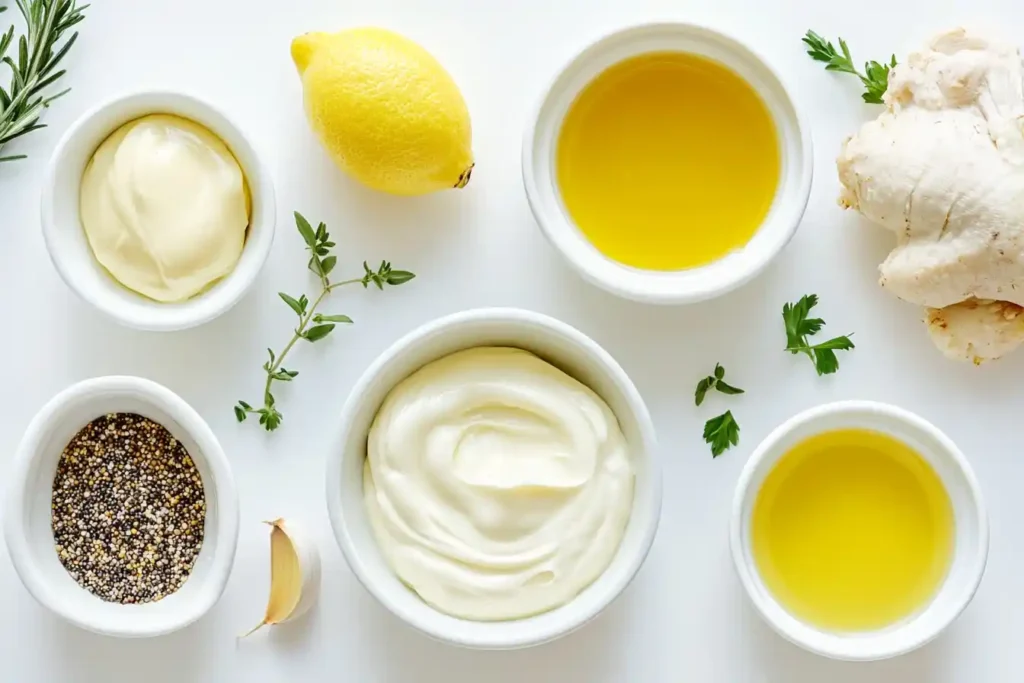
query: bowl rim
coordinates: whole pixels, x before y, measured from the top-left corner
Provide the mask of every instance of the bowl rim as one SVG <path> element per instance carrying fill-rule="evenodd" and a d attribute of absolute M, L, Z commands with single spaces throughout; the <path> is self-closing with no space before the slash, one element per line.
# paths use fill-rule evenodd
<path fill-rule="evenodd" d="M 36 601 L 75 626 L 107 636 L 135 638 L 163 635 L 183 628 L 203 616 L 221 597 L 231 572 L 237 547 L 239 528 L 239 507 L 233 476 L 226 456 L 211 428 L 193 408 L 171 390 L 151 380 L 133 376 L 115 375 L 90 378 L 69 386 L 47 401 L 30 422 L 15 452 L 7 492 L 3 525 L 5 539 L 11 561 L 24 586 Z M 170 415 L 200 446 L 200 454 L 188 454 L 207 465 L 212 475 L 217 504 L 218 524 L 212 529 L 216 544 L 204 582 L 205 590 L 180 608 L 177 616 L 154 628 L 139 627 L 128 620 L 121 625 L 98 624 L 65 609 L 57 593 L 49 589 L 44 573 L 39 571 L 25 531 L 29 476 L 51 426 L 65 419 L 67 408 L 91 397 L 131 393 L 141 402 L 156 405 Z"/>
<path fill-rule="evenodd" d="M 764 271 L 792 240 L 801 223 L 809 201 L 814 169 L 813 139 L 803 110 L 788 79 L 759 50 L 730 32 L 700 22 L 677 20 L 656 20 L 628 24 L 604 32 L 586 42 L 569 56 L 548 80 L 532 108 L 523 136 L 521 154 L 521 178 L 534 219 L 547 240 L 570 266 L 588 282 L 618 296 L 643 303 L 667 305 L 695 303 L 719 297 L 745 285 Z M 732 267 L 730 275 L 716 277 L 721 281 L 697 287 L 687 283 L 672 291 L 654 291 L 650 285 L 625 284 L 592 269 L 581 255 L 590 245 L 566 215 L 550 213 L 541 200 L 542 193 L 534 173 L 537 130 L 544 109 L 555 94 L 560 80 L 574 67 L 600 57 L 603 47 L 629 35 L 655 31 L 676 32 L 683 36 L 702 35 L 727 45 L 731 51 L 764 69 L 777 84 L 792 114 L 792 122 L 801 151 L 800 158 L 794 161 L 797 180 L 789 192 L 776 191 L 776 202 L 783 197 L 787 205 L 784 215 L 777 217 L 773 222 L 786 223 L 785 230 L 779 230 L 777 237 L 741 268 Z M 722 259 L 695 268 L 676 271 L 646 271 L 615 262 L 602 254 L 601 258 L 619 271 L 642 273 L 654 277 L 683 272 L 698 273 L 719 263 Z M 779 144 L 793 137 L 779 129 Z M 764 96 L 758 85 L 743 78 L 759 95 Z M 553 182 L 552 193 L 558 197 L 557 184 Z"/>
<path fill-rule="evenodd" d="M 273 179 L 252 137 L 225 111 L 205 98 L 185 90 L 161 88 L 142 88 L 121 92 L 89 108 L 68 127 L 58 141 L 44 171 L 40 201 L 42 233 L 49 257 L 62 280 L 81 299 L 122 325 L 132 328 L 151 331 L 175 331 L 202 325 L 220 316 L 235 306 L 252 286 L 269 257 L 276 231 L 276 199 Z M 61 245 L 62 229 L 57 226 L 56 207 L 60 202 L 68 201 L 77 217 L 79 210 L 78 198 L 62 199 L 56 188 L 58 175 L 75 140 L 90 123 L 104 115 L 120 119 L 124 111 L 136 106 L 150 110 L 149 114 L 168 113 L 183 103 L 202 114 L 198 116 L 182 115 L 207 128 L 228 145 L 243 171 L 254 207 L 258 196 L 262 209 L 260 221 L 253 208 L 242 254 L 234 269 L 213 288 L 186 301 L 154 308 L 157 313 L 141 316 L 105 296 L 94 297 L 81 286 L 70 263 L 74 256 Z M 113 133 L 118 127 L 147 114 L 127 115 L 108 132 Z M 253 254 L 249 261 L 242 263 L 247 251 Z M 118 284 L 111 275 L 106 274 L 113 284 Z M 144 296 L 132 293 L 147 302 Z"/>
<path fill-rule="evenodd" d="M 750 600 L 763 620 L 783 638 L 810 652 L 833 659 L 851 661 L 875 661 L 899 656 L 915 650 L 936 638 L 966 609 L 980 586 L 987 564 L 989 548 L 989 522 L 980 485 L 967 458 L 951 439 L 935 425 L 915 413 L 891 404 L 866 400 L 844 400 L 819 405 L 800 412 L 786 420 L 763 439 L 746 462 L 735 487 L 730 523 L 730 546 L 735 570 Z M 775 610 L 769 609 L 770 600 L 766 599 L 756 585 L 759 572 L 749 559 L 752 555 L 745 540 L 749 502 L 760 491 L 753 485 L 763 461 L 781 458 L 785 452 L 779 452 L 779 444 L 794 432 L 804 427 L 821 423 L 835 416 L 862 416 L 870 414 L 882 421 L 900 422 L 913 431 L 925 435 L 938 446 L 934 450 L 955 467 L 968 494 L 967 504 L 977 521 L 968 532 L 977 544 L 974 554 L 967 559 L 966 572 L 957 586 L 945 619 L 936 619 L 915 639 L 909 640 L 900 646 L 893 644 L 886 646 L 884 639 L 889 634 L 897 634 L 908 624 L 891 626 L 881 631 L 869 632 L 875 642 L 851 637 L 843 641 L 828 632 L 823 639 L 812 641 L 804 637 L 805 633 L 779 621 Z M 817 434 L 836 428 L 824 426 L 811 432 Z M 934 465 L 929 453 L 920 453 L 922 458 Z M 941 587 L 935 598 L 945 589 Z"/>
<path fill-rule="evenodd" d="M 335 538 L 351 570 L 365 590 L 402 622 L 435 640 L 471 649 L 504 650 L 527 648 L 555 640 L 576 630 L 594 619 L 619 597 L 635 578 L 649 554 L 659 527 L 662 502 L 662 473 L 654 426 L 642 397 L 623 369 L 606 350 L 588 336 L 570 325 L 552 317 L 525 309 L 509 307 L 486 307 L 466 310 L 436 318 L 414 328 L 384 350 L 366 369 L 353 387 L 342 409 L 341 416 L 327 459 L 326 494 L 330 521 Z M 541 325 L 591 353 L 626 398 L 640 433 L 650 484 L 649 496 L 645 501 L 634 495 L 632 515 L 644 504 L 649 510 L 649 523 L 641 532 L 638 550 L 631 559 L 620 581 L 607 587 L 607 594 L 589 610 L 571 615 L 545 630 L 537 630 L 529 636 L 505 637 L 491 635 L 453 634 L 396 605 L 379 586 L 376 578 L 363 562 L 349 532 L 342 506 L 344 446 L 364 396 L 378 378 L 391 364 L 415 348 L 421 340 L 478 321 L 492 321 L 512 325 Z M 495 630 L 495 624 L 522 623 L 521 619 L 495 622 L 460 621 L 464 623 L 479 624 L 486 630 Z M 443 617 L 457 619 L 436 610 L 426 603 L 421 604 Z M 571 602 L 544 614 L 551 614 L 573 603 Z"/>

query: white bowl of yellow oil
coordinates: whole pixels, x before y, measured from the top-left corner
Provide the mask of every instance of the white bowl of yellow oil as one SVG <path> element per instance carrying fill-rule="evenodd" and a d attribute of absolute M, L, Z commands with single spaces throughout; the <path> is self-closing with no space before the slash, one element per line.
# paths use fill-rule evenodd
<path fill-rule="evenodd" d="M 549 241 L 585 279 L 620 296 L 649 303 L 676 304 L 709 299 L 736 288 L 760 273 L 791 239 L 806 208 L 812 178 L 812 141 L 793 99 L 776 70 L 745 44 L 714 30 L 686 23 L 657 23 L 627 28 L 603 37 L 572 58 L 547 89 L 525 133 L 522 155 L 523 182 L 534 216 Z"/>
<path fill-rule="evenodd" d="M 50 161 L 43 183 L 41 214 L 43 237 L 53 264 L 65 283 L 82 299 L 125 326 L 146 330 L 165 331 L 189 328 L 208 322 L 232 308 L 253 284 L 266 261 L 273 242 L 276 220 L 275 194 L 272 179 L 249 136 L 227 114 L 206 101 L 187 94 L 170 91 L 140 91 L 116 97 L 83 114 L 61 138 Z M 227 274 L 212 280 L 205 289 L 185 299 L 171 302 L 156 300 L 122 284 L 98 259 L 83 224 L 83 177 L 102 146 L 127 126 L 153 115 L 182 119 L 204 130 L 223 143 L 241 171 L 248 208 L 248 220 L 239 257 Z M 126 195 L 112 214 L 127 220 L 142 213 L 138 205 L 152 198 Z M 199 212 L 200 197 L 191 196 L 171 202 L 186 214 Z M 148 263 L 138 250 L 124 245 L 116 250 L 118 257 Z M 138 172 L 130 162 L 118 159 L 117 177 L 126 177 Z M 175 244 L 173 237 L 165 248 L 178 253 L 185 245 Z"/>
<path fill-rule="evenodd" d="M 956 619 L 973 598 L 983 576 L 988 554 L 988 521 L 978 483 L 966 458 L 942 432 L 920 417 L 893 406 L 869 402 L 840 402 L 813 408 L 785 422 L 761 443 L 745 466 L 736 489 L 731 524 L 731 547 L 739 577 L 757 610 L 778 633 L 795 644 L 820 655 L 843 660 L 878 660 L 904 654 L 932 640 Z"/>

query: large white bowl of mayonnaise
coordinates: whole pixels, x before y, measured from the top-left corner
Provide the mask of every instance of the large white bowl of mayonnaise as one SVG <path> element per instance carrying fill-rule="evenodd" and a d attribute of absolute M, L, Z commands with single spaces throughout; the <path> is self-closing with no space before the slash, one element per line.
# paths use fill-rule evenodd
<path fill-rule="evenodd" d="M 344 405 L 336 440 L 328 456 L 327 503 L 336 539 L 356 577 L 380 603 L 409 625 L 438 640 L 465 647 L 495 650 L 528 647 L 559 638 L 593 619 L 625 589 L 643 564 L 656 534 L 661 508 L 661 473 L 655 454 L 655 431 L 641 396 L 616 360 L 580 331 L 549 317 L 526 310 L 491 308 L 466 311 L 427 323 L 396 342 L 365 371 Z"/>

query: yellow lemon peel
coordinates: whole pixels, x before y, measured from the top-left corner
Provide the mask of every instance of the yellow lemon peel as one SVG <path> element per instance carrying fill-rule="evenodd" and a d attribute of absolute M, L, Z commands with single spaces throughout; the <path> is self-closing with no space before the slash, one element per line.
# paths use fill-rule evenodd
<path fill-rule="evenodd" d="M 471 122 L 466 104 L 453 78 L 427 50 L 404 36 L 379 28 L 356 28 L 334 33 L 312 32 L 293 39 L 290 52 L 302 80 L 306 115 L 312 128 L 337 165 L 362 184 L 381 191 L 399 195 L 420 195 L 444 189 L 465 187 L 474 165 Z"/>

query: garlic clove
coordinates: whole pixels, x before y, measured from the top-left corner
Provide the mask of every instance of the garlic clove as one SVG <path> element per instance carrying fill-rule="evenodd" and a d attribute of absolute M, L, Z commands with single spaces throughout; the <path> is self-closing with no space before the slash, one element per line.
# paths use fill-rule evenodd
<path fill-rule="evenodd" d="M 320 559 L 316 547 L 302 529 L 293 522 L 281 519 L 266 523 L 271 526 L 270 548 L 271 564 L 270 591 L 265 615 L 262 622 L 245 635 L 249 635 L 267 625 L 275 625 L 296 619 L 306 613 L 315 602 L 319 593 L 320 579 Z"/>
<path fill-rule="evenodd" d="M 293 522 L 286 522 L 279 520 L 283 524 L 280 528 L 292 542 L 292 548 L 296 553 L 302 574 L 302 589 L 300 599 L 285 621 L 293 620 L 307 613 L 319 597 L 321 578 L 321 562 L 317 547 L 310 536 L 303 527 L 297 525 Z"/>

